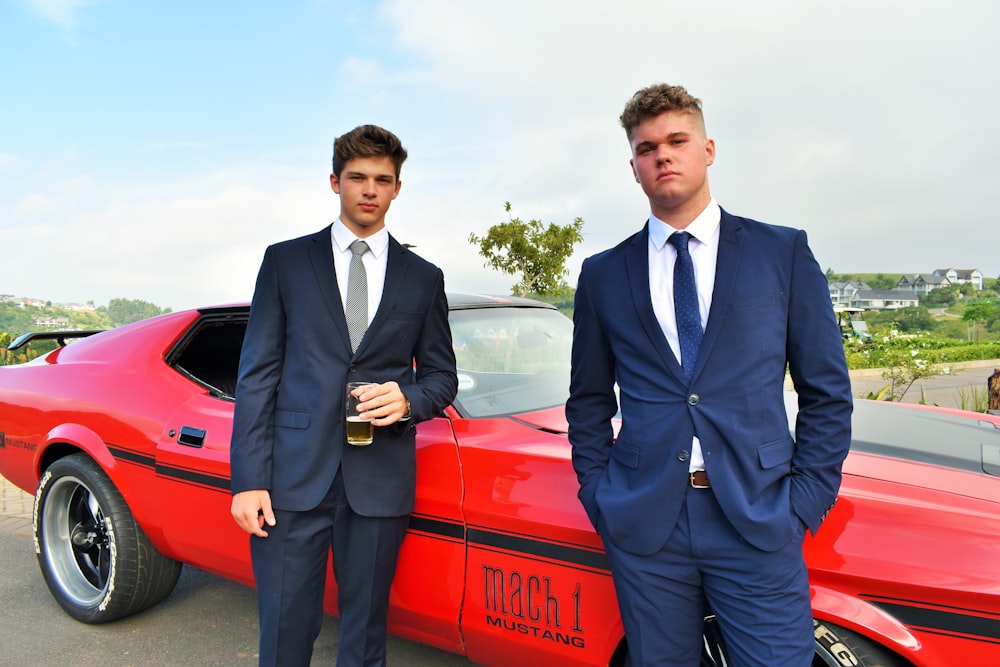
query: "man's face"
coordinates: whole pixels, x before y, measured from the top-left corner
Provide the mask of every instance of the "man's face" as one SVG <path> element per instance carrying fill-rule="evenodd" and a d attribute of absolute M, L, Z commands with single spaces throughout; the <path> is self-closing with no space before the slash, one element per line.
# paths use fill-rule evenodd
<path fill-rule="evenodd" d="M 386 214 L 392 201 L 398 195 L 402 182 L 396 179 L 394 164 L 389 157 L 366 157 L 349 160 L 345 165 L 339 178 L 335 174 L 330 175 L 331 188 L 340 196 L 341 206 L 340 216 L 343 224 L 359 238 L 370 236 L 384 227 Z"/>
<path fill-rule="evenodd" d="M 673 217 L 689 218 L 680 222 L 689 222 L 709 203 L 710 195 L 706 170 L 714 161 L 715 150 L 714 141 L 705 138 L 703 126 L 694 115 L 677 110 L 643 120 L 635 129 L 631 141 L 633 158 L 630 162 L 635 176 L 649 199 L 653 215 L 669 223 Z"/>

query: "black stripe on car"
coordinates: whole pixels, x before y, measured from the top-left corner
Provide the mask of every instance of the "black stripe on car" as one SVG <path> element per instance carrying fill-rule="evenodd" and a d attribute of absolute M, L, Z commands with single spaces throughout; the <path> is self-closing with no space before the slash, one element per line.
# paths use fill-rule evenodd
<path fill-rule="evenodd" d="M 984 611 L 939 605 L 925 602 L 861 594 L 860 597 L 890 614 L 909 628 L 913 630 L 1000 645 L 1000 615 Z"/>

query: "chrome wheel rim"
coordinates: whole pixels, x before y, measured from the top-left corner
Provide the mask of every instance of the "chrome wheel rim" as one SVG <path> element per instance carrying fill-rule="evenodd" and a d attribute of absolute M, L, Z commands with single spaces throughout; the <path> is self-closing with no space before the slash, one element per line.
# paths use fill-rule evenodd
<path fill-rule="evenodd" d="M 48 492 L 41 518 L 42 549 L 56 583 L 66 596 L 82 606 L 95 606 L 108 594 L 114 570 L 114 539 L 110 523 L 93 491 L 76 477 L 63 477 L 53 482 Z"/>

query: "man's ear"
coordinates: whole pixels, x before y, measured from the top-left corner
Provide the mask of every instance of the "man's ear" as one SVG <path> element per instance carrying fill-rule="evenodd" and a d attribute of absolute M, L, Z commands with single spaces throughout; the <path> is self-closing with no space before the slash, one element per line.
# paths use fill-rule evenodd
<path fill-rule="evenodd" d="M 330 178 L 330 184 L 332 189 L 335 193 L 339 195 L 340 193 L 339 179 L 335 174 L 331 173 Z"/>

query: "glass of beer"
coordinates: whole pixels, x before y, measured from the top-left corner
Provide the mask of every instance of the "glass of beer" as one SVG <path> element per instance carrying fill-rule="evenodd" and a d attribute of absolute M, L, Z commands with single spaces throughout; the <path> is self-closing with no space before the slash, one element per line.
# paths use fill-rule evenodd
<path fill-rule="evenodd" d="M 359 398 L 353 393 L 363 393 L 363 389 L 373 384 L 369 382 L 347 382 L 346 387 L 346 397 L 345 401 L 347 444 L 355 446 L 366 446 L 373 443 L 374 429 L 370 421 L 362 418 L 358 411 Z"/>

